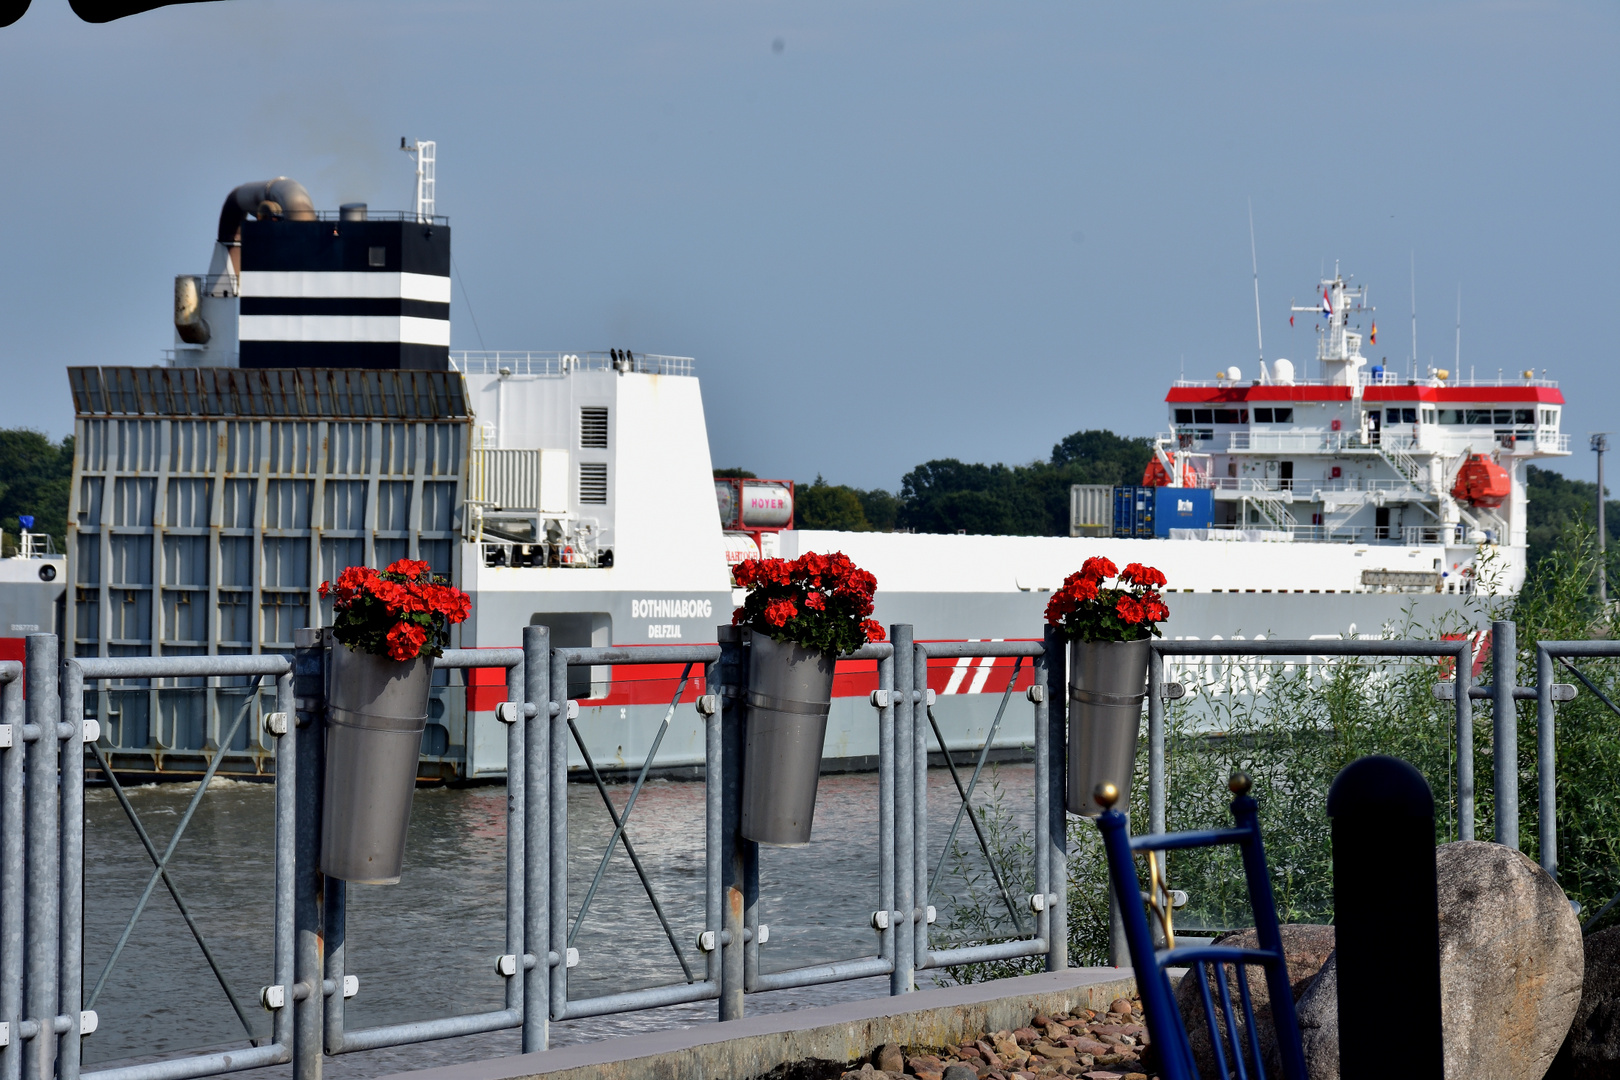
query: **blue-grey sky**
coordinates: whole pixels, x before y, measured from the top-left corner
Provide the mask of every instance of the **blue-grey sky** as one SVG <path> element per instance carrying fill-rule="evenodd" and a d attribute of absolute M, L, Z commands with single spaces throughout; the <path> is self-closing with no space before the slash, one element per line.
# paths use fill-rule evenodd
<path fill-rule="evenodd" d="M 406 207 L 412 178 L 400 135 L 438 140 L 440 212 L 451 216 L 457 269 L 453 348 L 626 349 L 697 357 L 715 462 L 775 475 L 895 488 L 906 469 L 933 457 L 1027 462 L 1080 427 L 1149 434 L 1163 425 L 1167 381 L 1256 361 L 1247 204 L 1253 200 L 1266 356 L 1313 354 L 1311 323 L 1289 331 L 1286 308 L 1337 263 L 1372 290 L 1382 355 L 1403 369 L 1410 350 L 1409 261 L 1415 252 L 1419 356 L 1452 367 L 1457 286 L 1462 285 L 1462 368 L 1482 374 L 1545 367 L 1570 398 L 1564 425 L 1581 449 L 1562 469 L 1589 476 L 1588 430 L 1618 428 L 1613 253 L 1618 236 L 1620 7 L 1608 2 L 1095 4 L 246 0 L 168 8 L 98 27 L 81 23 L 62 0 L 41 0 L 0 38 L 0 365 L 0 423 L 69 432 L 68 364 L 153 364 L 171 343 L 172 275 L 205 270 L 220 202 L 234 185 L 285 173 L 304 182 L 321 208 L 361 199 L 380 209 Z"/>

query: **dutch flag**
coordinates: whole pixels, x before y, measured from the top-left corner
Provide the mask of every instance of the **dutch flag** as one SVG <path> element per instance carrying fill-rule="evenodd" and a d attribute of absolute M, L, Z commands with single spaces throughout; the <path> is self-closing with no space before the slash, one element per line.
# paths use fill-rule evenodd
<path fill-rule="evenodd" d="M 1328 291 L 1324 288 L 1322 296 L 1321 309 L 1324 316 L 1331 319 L 1333 313 Z"/>

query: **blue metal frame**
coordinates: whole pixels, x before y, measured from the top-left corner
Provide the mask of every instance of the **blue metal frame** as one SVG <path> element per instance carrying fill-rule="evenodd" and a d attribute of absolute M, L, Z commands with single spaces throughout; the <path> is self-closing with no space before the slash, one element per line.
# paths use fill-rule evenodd
<path fill-rule="evenodd" d="M 1141 895 L 1132 855 L 1231 844 L 1240 848 L 1260 949 L 1204 946 L 1155 950 L 1143 903 L 1122 903 L 1120 913 L 1147 1022 L 1159 1055 L 1162 1080 L 1197 1080 L 1199 1075 L 1166 968 L 1185 966 L 1197 981 L 1220 1077 L 1231 1080 L 1227 1062 L 1230 1056 L 1239 1080 L 1266 1078 L 1247 978 L 1240 973 L 1243 966 L 1255 963 L 1265 968 L 1285 1080 L 1307 1080 L 1302 1044 L 1257 817 L 1257 803 L 1248 793 L 1248 778 L 1240 775 L 1233 779 L 1235 828 L 1130 837 L 1127 817 L 1110 806 L 1098 819 L 1115 894 L 1123 898 Z M 1251 1071 L 1239 1039 L 1225 970 L 1229 964 L 1240 969 L 1237 980 L 1253 1066 Z M 1223 1040 L 1205 970 L 1213 974 L 1227 1033 Z"/>

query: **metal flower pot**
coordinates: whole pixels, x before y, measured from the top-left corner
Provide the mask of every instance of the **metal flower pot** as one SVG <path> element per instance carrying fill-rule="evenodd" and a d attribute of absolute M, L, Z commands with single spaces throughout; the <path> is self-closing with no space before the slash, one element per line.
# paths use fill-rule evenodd
<path fill-rule="evenodd" d="M 1095 817 L 1104 810 L 1092 800 L 1097 784 L 1113 782 L 1120 794 L 1115 808 L 1127 812 L 1143 703 L 1151 643 L 1149 639 L 1126 642 L 1075 642 L 1071 643 L 1067 807 L 1070 813 Z"/>
<path fill-rule="evenodd" d="M 400 880 L 422 737 L 427 719 L 432 670 L 431 657 L 401 662 L 354 650 L 334 640 L 329 651 L 324 794 L 320 867 L 323 874 L 358 884 L 394 884 Z"/>
<path fill-rule="evenodd" d="M 744 756 L 741 833 L 750 840 L 773 846 L 800 846 L 809 843 L 831 697 L 835 657 L 754 633 L 750 650 L 746 739 Z"/>

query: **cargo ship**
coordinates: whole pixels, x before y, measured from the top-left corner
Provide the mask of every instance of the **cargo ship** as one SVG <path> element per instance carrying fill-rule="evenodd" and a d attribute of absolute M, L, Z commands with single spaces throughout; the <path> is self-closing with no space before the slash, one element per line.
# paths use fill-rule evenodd
<path fill-rule="evenodd" d="M 1038 637 L 1047 595 L 1090 554 L 1157 565 L 1170 579 L 1170 638 L 1333 637 L 1469 617 L 1480 594 L 1511 595 L 1525 578 L 1525 462 L 1568 453 L 1558 386 L 1532 372 L 1487 383 L 1436 369 L 1399 375 L 1361 355 L 1365 292 L 1338 275 L 1322 282 L 1314 371 L 1278 358 L 1247 379 L 1235 366 L 1209 381 L 1174 380 L 1166 397 L 1166 424 L 1140 486 L 1075 489 L 1070 537 L 850 533 L 794 529 L 792 483 L 714 478 L 695 360 L 616 349 L 573 352 L 451 352 L 451 231 L 419 169 L 416 207 L 382 215 L 359 203 L 319 212 L 302 186 L 284 177 L 235 189 L 222 206 L 209 271 L 175 279 L 175 341 L 161 365 L 69 368 L 76 440 L 67 547 L 52 587 L 65 647 L 81 657 L 289 651 L 294 629 L 330 618 L 316 589 L 346 566 L 422 558 L 472 595 L 472 617 L 455 632 L 458 647 L 514 646 L 526 625 L 546 625 L 559 646 L 709 643 L 740 598 L 729 571 L 743 557 L 841 550 L 878 576 L 877 619 L 914 624 L 919 639 L 1004 639 Z M 265 776 L 274 771 L 269 739 L 251 725 L 222 747 L 241 687 L 185 684 L 104 686 L 93 701 L 110 761 L 131 778 L 188 778 L 223 751 L 228 775 Z M 593 759 L 610 770 L 639 768 L 684 674 L 677 666 L 581 669 L 569 685 Z M 442 674 L 421 755 L 423 780 L 499 779 L 505 769 L 505 731 L 493 714 L 505 691 L 495 671 Z M 951 748 L 980 746 L 1008 686 L 1030 680 L 1012 661 L 962 660 L 930 671 L 937 719 Z M 868 768 L 875 760 L 871 664 L 841 664 L 825 753 L 828 768 Z M 654 768 L 673 776 L 702 766 L 699 669 L 676 704 Z M 1013 703 L 995 736 L 998 752 L 1017 753 L 1031 741 L 1027 710 Z M 14 619 L 6 649 L 20 648 L 17 626 L 45 625 L 43 615 Z"/>

